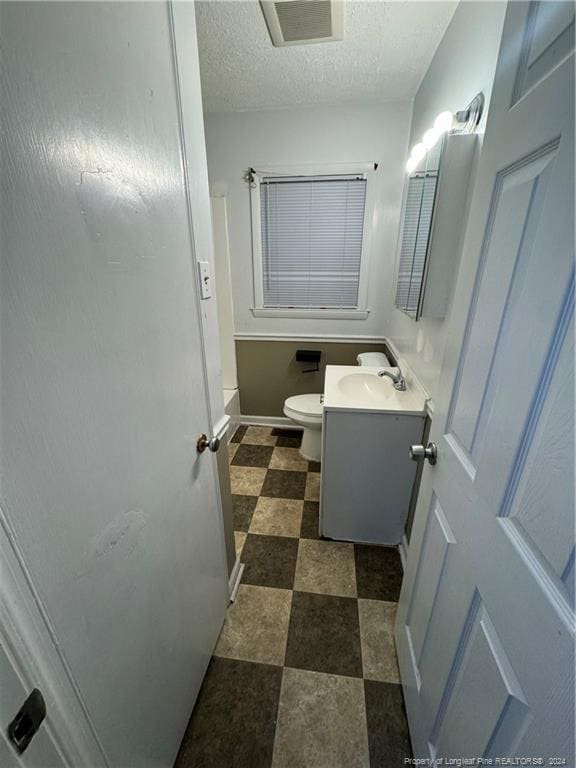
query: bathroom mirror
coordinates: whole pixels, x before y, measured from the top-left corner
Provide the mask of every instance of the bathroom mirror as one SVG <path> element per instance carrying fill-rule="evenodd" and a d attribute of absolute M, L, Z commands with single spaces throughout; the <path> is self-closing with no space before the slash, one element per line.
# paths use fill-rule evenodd
<path fill-rule="evenodd" d="M 430 151 L 408 177 L 406 183 L 398 243 L 395 306 L 414 320 L 426 317 L 441 319 L 445 317 L 451 299 L 454 280 L 460 258 L 461 240 L 466 214 L 469 182 L 473 174 L 473 162 L 477 144 L 477 134 L 449 134 Z"/>
<path fill-rule="evenodd" d="M 397 266 L 395 306 L 416 321 L 420 317 L 426 266 L 433 220 L 439 173 L 440 163 L 444 142 L 440 142 L 435 149 L 426 154 L 420 165 L 407 178 L 402 213 Z"/>

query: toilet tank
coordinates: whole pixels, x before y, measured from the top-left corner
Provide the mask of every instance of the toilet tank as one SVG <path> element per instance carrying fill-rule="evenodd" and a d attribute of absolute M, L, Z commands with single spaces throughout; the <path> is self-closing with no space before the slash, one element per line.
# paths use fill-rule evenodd
<path fill-rule="evenodd" d="M 390 362 L 384 353 L 376 352 L 365 352 L 357 355 L 357 362 L 359 366 L 388 367 L 390 366 Z"/>

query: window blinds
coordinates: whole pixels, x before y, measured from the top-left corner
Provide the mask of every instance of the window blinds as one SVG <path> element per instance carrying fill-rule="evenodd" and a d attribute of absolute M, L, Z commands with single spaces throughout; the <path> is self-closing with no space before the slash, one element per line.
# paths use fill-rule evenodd
<path fill-rule="evenodd" d="M 410 177 L 405 205 L 401 245 L 399 259 L 396 293 L 396 306 L 414 318 L 418 315 L 419 305 L 432 222 L 437 182 L 437 173 L 420 174 Z"/>
<path fill-rule="evenodd" d="M 263 302 L 265 307 L 312 308 L 357 308 L 358 297 L 366 190 L 366 181 L 363 177 L 324 176 L 301 178 L 263 178 L 260 184 L 262 265 L 263 271 Z"/>

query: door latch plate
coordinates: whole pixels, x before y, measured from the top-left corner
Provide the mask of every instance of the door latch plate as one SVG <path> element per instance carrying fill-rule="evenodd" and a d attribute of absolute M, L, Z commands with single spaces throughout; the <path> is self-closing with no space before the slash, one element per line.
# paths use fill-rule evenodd
<path fill-rule="evenodd" d="M 34 689 L 30 694 L 12 721 L 8 726 L 7 733 L 9 739 L 12 745 L 18 754 L 22 754 L 26 749 L 37 732 L 46 715 L 46 707 L 44 699 L 41 693 L 38 689 Z"/>

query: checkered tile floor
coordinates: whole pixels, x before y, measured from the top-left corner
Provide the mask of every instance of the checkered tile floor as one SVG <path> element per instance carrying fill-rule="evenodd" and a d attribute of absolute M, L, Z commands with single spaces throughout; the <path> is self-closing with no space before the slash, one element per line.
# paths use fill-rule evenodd
<path fill-rule="evenodd" d="M 175 766 L 185 768 L 399 768 L 411 754 L 393 638 L 393 623 L 403 573 L 396 549 L 321 540 L 318 534 L 320 464 L 303 460 L 298 450 L 302 434 L 294 431 L 239 426 L 229 447 L 237 549 L 245 568 L 235 603 L 231 605 Z"/>

